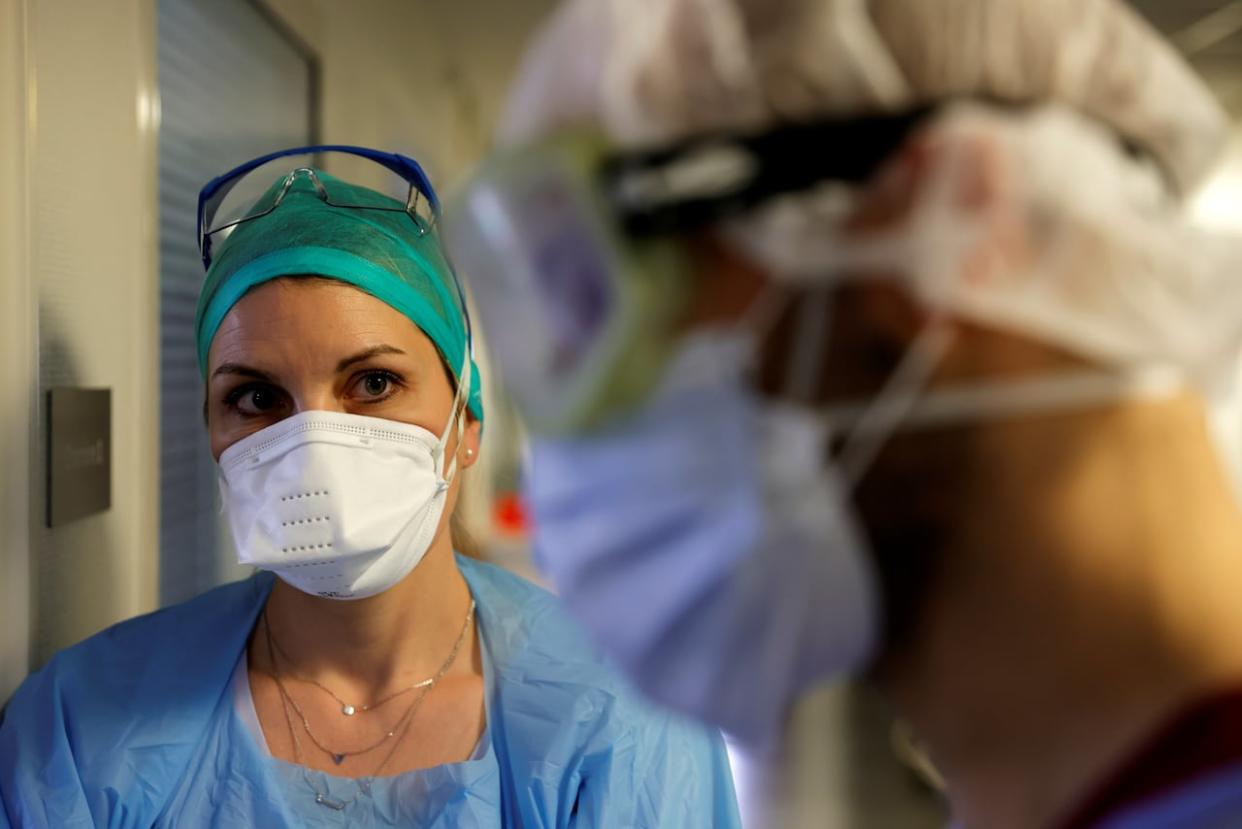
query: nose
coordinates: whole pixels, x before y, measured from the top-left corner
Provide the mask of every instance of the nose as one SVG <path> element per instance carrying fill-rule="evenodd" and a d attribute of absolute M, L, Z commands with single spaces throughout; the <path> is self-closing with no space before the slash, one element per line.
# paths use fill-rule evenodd
<path fill-rule="evenodd" d="M 336 413 L 346 413 L 345 402 L 342 394 L 338 394 L 332 383 L 325 382 L 308 383 L 290 391 L 293 400 L 295 413 L 299 414 L 314 411 L 324 411 Z"/>

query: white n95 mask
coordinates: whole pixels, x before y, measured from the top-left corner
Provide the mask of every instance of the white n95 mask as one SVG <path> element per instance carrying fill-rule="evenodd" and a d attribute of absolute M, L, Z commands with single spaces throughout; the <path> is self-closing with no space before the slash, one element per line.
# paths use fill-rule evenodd
<path fill-rule="evenodd" d="M 420 427 L 384 419 L 322 411 L 300 413 L 254 434 L 229 447 L 220 457 L 221 491 L 239 562 L 272 572 L 291 585 L 311 595 L 337 599 L 360 599 L 384 592 L 402 580 L 421 562 L 436 534 L 456 467 L 455 458 L 443 472 L 447 439 L 454 421 L 461 423 L 460 415 L 452 418 L 440 438 Z"/>

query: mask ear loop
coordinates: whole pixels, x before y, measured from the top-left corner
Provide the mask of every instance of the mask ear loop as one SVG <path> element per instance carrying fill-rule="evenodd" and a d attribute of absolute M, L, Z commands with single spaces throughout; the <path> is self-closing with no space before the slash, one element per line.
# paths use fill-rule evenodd
<path fill-rule="evenodd" d="M 780 320 L 791 299 L 789 290 L 780 284 L 769 282 L 763 286 L 758 294 L 750 303 L 736 323 L 736 330 L 742 333 L 750 344 L 745 360 L 745 371 L 750 372 L 756 370 L 763 344 L 767 337 Z"/>
<path fill-rule="evenodd" d="M 829 347 L 832 320 L 831 286 L 821 285 L 810 289 L 803 298 L 801 307 L 797 309 L 794 325 L 794 339 L 789 360 L 784 373 L 783 394 L 792 401 L 811 401 L 823 378 L 823 368 Z"/>
<path fill-rule="evenodd" d="M 448 421 L 438 440 L 433 454 L 438 468 L 443 466 L 450 434 L 456 429 L 456 443 L 459 448 L 464 434 L 467 401 L 472 380 L 472 359 L 471 350 L 467 348 L 464 355 L 464 363 L 460 374 L 456 392 Z M 457 469 L 457 458 L 455 452 L 447 468 L 442 471 L 438 485 L 441 492 L 448 489 L 455 477 Z"/>
<path fill-rule="evenodd" d="M 472 320 L 463 285 L 455 269 L 450 265 L 450 270 L 461 308 L 466 334 L 466 342 L 463 358 L 463 366 L 459 374 L 457 389 L 449 420 L 436 446 L 435 457 L 437 465 L 442 464 L 444 455 L 447 449 L 447 438 L 456 422 L 456 446 L 460 448 L 465 426 L 464 412 L 467 407 L 472 383 L 472 374 L 475 351 Z M 448 468 L 441 476 L 439 487 L 441 492 L 451 485 L 457 470 L 457 458 L 455 452 Z"/>

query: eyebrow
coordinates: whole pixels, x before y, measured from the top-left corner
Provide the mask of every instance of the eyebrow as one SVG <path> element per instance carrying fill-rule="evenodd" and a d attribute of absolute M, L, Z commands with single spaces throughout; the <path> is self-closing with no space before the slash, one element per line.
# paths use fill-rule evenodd
<path fill-rule="evenodd" d="M 212 374 L 213 379 L 217 377 L 229 375 L 248 377 L 265 381 L 271 383 L 275 383 L 274 377 L 266 372 L 238 363 L 222 363 Z"/>
<path fill-rule="evenodd" d="M 404 355 L 406 352 L 394 346 L 382 344 L 364 350 L 341 360 L 336 367 L 336 372 L 340 373 L 359 363 L 380 355 Z M 212 374 L 212 378 L 229 375 L 247 377 L 275 384 L 274 376 L 258 369 L 238 363 L 229 362 L 221 364 Z"/>
<path fill-rule="evenodd" d="M 370 348 L 349 357 L 342 359 L 338 364 L 336 369 L 337 373 L 343 372 L 350 367 L 356 364 L 380 355 L 404 355 L 405 351 L 390 345 L 382 344 Z"/>

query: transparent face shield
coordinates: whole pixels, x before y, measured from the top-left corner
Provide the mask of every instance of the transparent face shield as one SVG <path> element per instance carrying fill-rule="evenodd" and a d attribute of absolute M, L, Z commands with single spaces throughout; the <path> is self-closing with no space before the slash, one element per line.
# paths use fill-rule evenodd
<path fill-rule="evenodd" d="M 660 150 L 615 154 L 597 134 L 569 131 L 533 145 L 498 152 L 449 204 L 444 225 L 445 241 L 455 261 L 469 277 L 479 312 L 494 343 L 499 369 L 527 423 L 536 433 L 580 433 L 639 403 L 654 387 L 673 350 L 692 284 L 681 240 L 687 235 L 749 210 L 780 194 L 796 192 L 824 179 L 865 182 L 927 116 L 928 109 L 892 115 L 824 121 L 790 126 L 757 135 L 709 136 Z"/>

